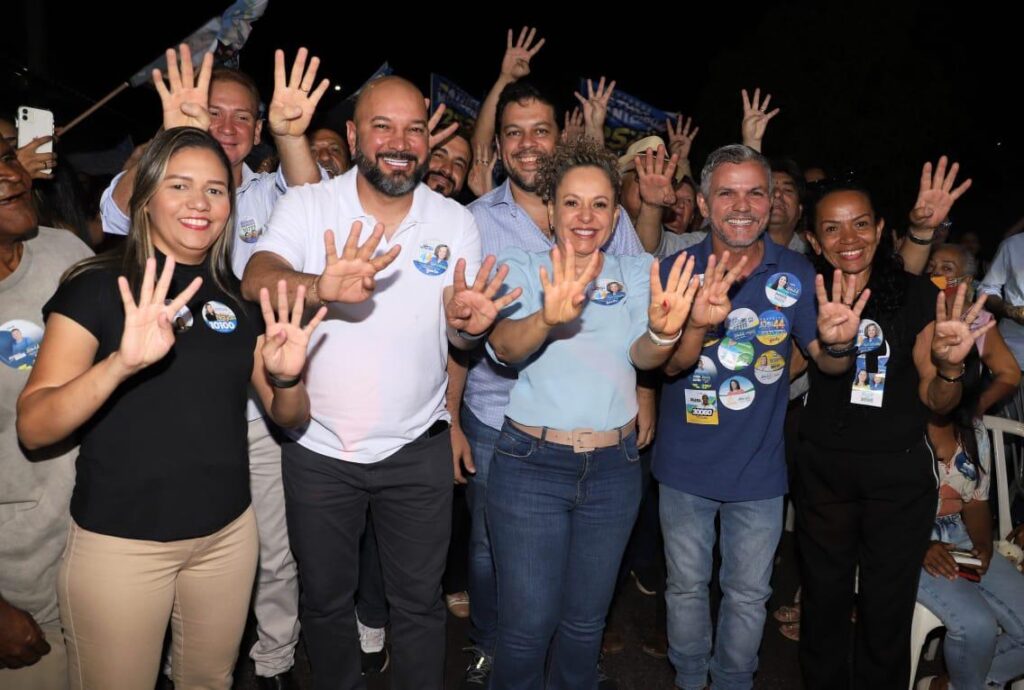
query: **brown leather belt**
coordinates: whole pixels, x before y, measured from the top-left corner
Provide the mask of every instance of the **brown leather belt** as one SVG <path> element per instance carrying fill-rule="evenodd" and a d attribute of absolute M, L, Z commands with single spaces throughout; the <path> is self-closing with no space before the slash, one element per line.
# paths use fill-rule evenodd
<path fill-rule="evenodd" d="M 599 448 L 611 447 L 619 444 L 623 438 L 628 436 L 634 431 L 636 423 L 635 417 L 621 427 L 606 431 L 598 431 L 591 429 L 560 430 L 543 427 L 528 426 L 509 419 L 511 425 L 520 431 L 532 437 L 553 443 L 573 447 L 574 452 L 589 452 Z"/>

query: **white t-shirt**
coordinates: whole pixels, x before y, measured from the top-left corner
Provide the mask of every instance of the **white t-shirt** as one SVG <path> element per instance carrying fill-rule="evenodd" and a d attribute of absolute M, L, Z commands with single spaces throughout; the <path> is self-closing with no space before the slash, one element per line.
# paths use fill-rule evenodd
<path fill-rule="evenodd" d="M 390 240 L 382 239 L 376 254 L 384 253 L 396 244 L 401 246 L 399 257 L 376 277 L 376 291 L 370 299 L 359 304 L 330 303 L 328 315 L 311 339 L 305 379 L 311 402 L 312 419 L 306 429 L 292 434 L 301 445 L 317 453 L 361 464 L 382 461 L 421 435 L 438 419 L 450 419 L 445 407 L 446 367 L 448 345 L 443 307 L 443 288 L 452 285 L 456 260 L 465 258 L 467 279 L 471 281 L 480 267 L 480 237 L 473 217 L 464 207 L 420 184 L 415 190 L 410 211 Z M 360 244 L 366 241 L 377 221 L 364 211 L 357 194 L 357 168 L 322 184 L 293 188 L 278 202 L 255 251 L 270 251 L 286 260 L 297 271 L 319 275 L 325 267 L 324 231 L 333 229 L 339 254 L 355 220 L 363 221 Z"/>

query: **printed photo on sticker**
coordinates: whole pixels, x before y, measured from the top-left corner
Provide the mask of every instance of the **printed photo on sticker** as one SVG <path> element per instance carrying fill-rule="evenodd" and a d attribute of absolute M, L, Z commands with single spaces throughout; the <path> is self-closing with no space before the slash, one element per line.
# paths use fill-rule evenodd
<path fill-rule="evenodd" d="M 714 380 L 717 375 L 717 369 L 710 357 L 702 355 L 699 359 L 697 366 L 690 377 L 691 386 L 695 389 L 708 390 L 714 388 Z"/>
<path fill-rule="evenodd" d="M 238 229 L 239 237 L 243 242 L 251 244 L 256 242 L 260 237 L 262 233 L 262 229 L 257 224 L 255 220 L 250 218 L 246 218 L 241 220 L 238 224 Z"/>
<path fill-rule="evenodd" d="M 719 362 L 726 368 L 735 371 L 743 369 L 752 363 L 754 358 L 754 349 L 752 344 L 748 342 L 737 342 L 726 336 L 719 345 L 717 353 Z"/>
<path fill-rule="evenodd" d="M 782 307 L 789 307 L 796 303 L 801 293 L 801 285 L 799 280 L 794 274 L 782 272 L 774 274 L 768 279 L 765 289 L 768 300 L 774 305 Z"/>
<path fill-rule="evenodd" d="M 858 356 L 855 364 L 853 380 L 851 388 L 851 403 L 855 404 L 881 408 L 883 403 L 887 368 L 889 358 L 887 354 L 877 358 L 876 371 L 869 371 L 868 358 L 864 355 Z M 886 345 L 886 354 L 889 349 Z"/>
<path fill-rule="evenodd" d="M 30 321 L 17 319 L 0 324 L 0 361 L 11 368 L 26 370 L 31 369 L 35 361 L 43 335 L 43 329 Z"/>
<path fill-rule="evenodd" d="M 770 346 L 777 345 L 782 342 L 788 337 L 789 331 L 789 325 L 788 320 L 783 312 L 774 309 L 763 312 L 759 317 L 759 322 L 756 331 L 756 339 L 763 344 Z"/>
<path fill-rule="evenodd" d="M 171 321 L 172 327 L 175 333 L 181 333 L 190 329 L 194 322 L 193 315 L 187 305 L 184 305 L 174 316 Z M 166 298 L 165 305 L 171 304 L 172 300 Z"/>
<path fill-rule="evenodd" d="M 608 305 L 612 305 L 616 304 L 624 299 L 626 295 L 623 284 L 619 281 L 603 279 L 598 279 L 589 299 L 597 304 Z"/>
<path fill-rule="evenodd" d="M 449 245 L 434 241 L 428 241 L 420 246 L 413 260 L 414 266 L 423 274 L 434 276 L 443 274 L 448 268 L 451 257 L 451 251 Z"/>
<path fill-rule="evenodd" d="M 717 395 L 713 390 L 692 390 L 686 389 L 685 394 L 686 422 L 691 424 L 712 425 L 718 425 Z"/>
<path fill-rule="evenodd" d="M 740 376 L 734 376 L 725 380 L 719 388 L 719 400 L 724 407 L 736 411 L 745 409 L 751 405 L 754 400 L 756 393 L 753 383 L 747 378 Z"/>
<path fill-rule="evenodd" d="M 856 343 L 860 354 L 873 351 L 881 347 L 884 340 L 884 336 L 880 327 L 875 321 L 868 319 L 862 319 L 859 325 Z"/>
<path fill-rule="evenodd" d="M 221 333 L 230 333 L 234 331 L 237 326 L 237 318 L 233 311 L 228 307 L 222 303 L 215 301 L 209 301 L 204 304 L 202 312 L 203 319 L 207 326 L 216 332 Z"/>
<path fill-rule="evenodd" d="M 779 380 L 783 374 L 786 362 L 784 358 L 777 352 L 773 350 L 768 350 L 759 355 L 755 363 L 755 378 L 760 382 L 764 384 L 772 384 Z"/>
<path fill-rule="evenodd" d="M 748 342 L 753 340 L 759 323 L 758 317 L 754 311 L 748 308 L 739 308 L 732 311 L 728 316 L 726 320 L 726 335 L 731 339 L 738 342 Z"/>

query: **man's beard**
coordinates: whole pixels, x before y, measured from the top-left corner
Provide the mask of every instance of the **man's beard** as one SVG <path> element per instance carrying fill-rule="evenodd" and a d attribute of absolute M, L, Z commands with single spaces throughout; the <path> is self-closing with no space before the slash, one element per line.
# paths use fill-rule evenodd
<path fill-rule="evenodd" d="M 429 166 L 426 160 L 419 164 L 415 156 L 407 152 L 379 152 L 373 162 L 366 157 L 357 143 L 353 161 L 365 179 L 376 189 L 383 194 L 393 197 L 401 197 L 413 191 L 423 178 Z M 416 165 L 409 174 L 405 174 L 397 171 L 388 176 L 381 168 L 379 162 L 383 158 L 412 161 Z"/>
<path fill-rule="evenodd" d="M 505 171 L 509 179 L 518 187 L 528 193 L 537 194 L 539 186 L 538 181 L 540 168 L 543 167 L 543 161 L 549 156 L 545 153 L 536 149 L 531 149 L 526 151 L 521 151 L 512 156 L 513 160 L 519 157 L 531 156 L 538 156 L 538 163 L 537 170 L 533 172 L 533 180 L 529 181 L 523 178 L 521 174 L 511 166 L 504 165 Z"/>
<path fill-rule="evenodd" d="M 753 245 L 761 238 L 767 227 L 767 223 L 762 223 L 760 228 L 750 239 L 737 241 L 735 238 L 731 238 L 712 221 L 708 218 L 707 222 L 710 226 L 713 233 L 722 243 L 731 248 L 737 249 L 741 249 L 749 247 Z M 726 222 L 731 218 L 728 217 L 722 221 Z M 752 218 L 749 216 L 739 216 L 745 218 Z"/>
<path fill-rule="evenodd" d="M 454 178 L 443 170 L 428 170 L 425 179 L 429 187 L 430 185 L 429 180 L 432 175 L 436 175 L 444 180 L 448 183 L 448 188 L 442 185 L 438 185 L 439 188 L 430 187 L 433 190 L 446 196 L 454 195 L 456 186 L 456 182 Z"/>

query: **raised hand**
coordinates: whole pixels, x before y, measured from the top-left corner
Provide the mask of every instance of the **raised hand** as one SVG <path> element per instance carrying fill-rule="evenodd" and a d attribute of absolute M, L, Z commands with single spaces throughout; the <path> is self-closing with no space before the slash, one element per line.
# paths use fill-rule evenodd
<path fill-rule="evenodd" d="M 674 154 L 678 154 L 679 160 L 688 160 L 693 142 L 699 132 L 699 127 L 692 127 L 692 118 L 687 118 L 684 126 L 682 116 L 683 115 L 679 115 L 675 127 L 670 119 L 666 120 L 669 143 L 669 148 Z"/>
<path fill-rule="evenodd" d="M 731 303 L 728 294 L 732 286 L 740 277 L 748 259 L 744 256 L 730 268 L 729 263 L 730 253 L 725 251 L 720 262 L 715 255 L 710 255 L 704 275 L 704 280 L 693 302 L 687 326 L 695 328 L 710 328 L 724 322 L 731 310 Z"/>
<path fill-rule="evenodd" d="M 352 303 L 364 301 L 374 294 L 376 274 L 392 263 L 401 251 L 401 247 L 397 244 L 386 253 L 376 257 L 372 256 L 384 234 L 384 225 L 378 223 L 365 243 L 361 247 L 358 243 L 362 227 L 362 221 L 354 221 L 340 257 L 337 252 L 333 230 L 326 230 L 324 234 L 326 261 L 324 270 L 314 283 L 317 297 L 324 302 L 334 301 Z"/>
<path fill-rule="evenodd" d="M 658 260 L 652 263 L 650 277 L 649 328 L 657 335 L 665 339 L 670 339 L 676 336 L 687 321 L 690 311 L 699 288 L 699 279 L 692 275 L 695 259 L 682 252 L 673 264 L 664 289 L 662 287 Z"/>
<path fill-rule="evenodd" d="M 318 57 L 312 57 L 307 65 L 308 50 L 302 46 L 298 51 L 289 76 L 286 76 L 284 51 L 275 50 L 274 89 L 273 96 L 267 112 L 268 125 L 273 135 L 281 137 L 298 137 L 304 135 L 309 125 L 317 105 L 329 86 L 329 81 L 325 79 L 313 90 L 320 61 Z"/>
<path fill-rule="evenodd" d="M 208 131 L 210 124 L 210 115 L 208 110 L 209 88 L 213 65 L 213 56 L 210 51 L 204 55 L 198 76 L 195 75 L 189 47 L 184 43 L 179 46 L 181 63 L 180 70 L 178 64 L 178 55 L 173 48 L 167 49 L 166 54 L 168 84 L 164 84 L 162 72 L 155 68 L 152 72 L 153 81 L 162 103 L 164 130 L 181 126 L 191 126 Z"/>
<path fill-rule="evenodd" d="M 264 367 L 268 373 L 276 377 L 292 379 L 300 375 L 305 365 L 308 342 L 312 333 L 327 313 L 327 308 L 323 306 L 319 309 L 305 327 L 301 326 L 305 295 L 305 286 L 299 286 L 296 291 L 295 302 L 290 315 L 288 303 L 286 281 L 280 280 L 278 284 L 276 317 L 271 305 L 269 291 L 266 287 L 260 289 L 260 303 L 266 330 L 261 352 Z"/>
<path fill-rule="evenodd" d="M 439 125 L 446 110 L 446 104 L 440 103 L 428 122 L 428 130 L 430 133 L 428 140 L 428 146 L 430 151 L 443 143 L 453 134 L 458 130 L 459 123 L 453 120 L 446 128 L 434 132 Z M 424 99 L 429 113 L 430 103 L 429 99 Z"/>
<path fill-rule="evenodd" d="M 577 277 L 575 252 L 570 242 L 564 252 L 556 246 L 551 252 L 552 268 L 552 276 L 550 280 L 546 268 L 542 265 L 539 270 L 544 299 L 542 310 L 542 317 L 545 324 L 551 326 L 570 322 L 579 317 L 582 312 L 587 299 L 586 292 L 587 287 L 599 274 L 602 262 L 601 251 L 595 251 L 581 273 Z"/>
<path fill-rule="evenodd" d="M 853 343 L 857 337 L 861 314 L 870 296 L 870 289 L 865 289 L 856 300 L 856 276 L 851 275 L 844 278 L 841 270 L 836 269 L 833 276 L 831 302 L 825 289 L 823 275 L 816 275 L 815 284 L 818 306 L 818 318 L 817 325 L 819 342 L 825 346 Z"/>
<path fill-rule="evenodd" d="M 494 187 L 493 172 L 497 158 L 496 153 L 490 144 L 485 145 L 478 145 L 474 151 L 473 162 L 467 177 L 466 182 L 472 192 L 478 197 L 490 192 Z"/>
<path fill-rule="evenodd" d="M 57 153 L 53 151 L 44 153 L 37 151 L 41 146 L 55 140 L 53 136 L 45 136 L 35 138 L 27 144 L 16 151 L 18 161 L 29 174 L 32 179 L 53 179 L 53 170 L 57 164 Z"/>
<path fill-rule="evenodd" d="M 562 144 L 573 141 L 585 135 L 585 122 L 582 110 L 577 106 L 571 113 L 566 110 L 565 117 L 565 123 L 561 135 Z"/>
<path fill-rule="evenodd" d="M 772 97 L 770 93 L 765 95 L 764 101 L 760 100 L 760 89 L 756 87 L 752 101 L 745 89 L 740 91 L 743 101 L 743 116 L 741 128 L 743 144 L 758 151 L 761 151 L 761 144 L 769 121 L 780 112 L 779 107 L 769 112 L 767 109 Z"/>
<path fill-rule="evenodd" d="M 585 124 L 585 129 L 588 136 L 603 143 L 604 139 L 604 128 L 609 100 L 614 90 L 616 82 L 612 80 L 606 86 L 605 77 L 601 76 L 596 91 L 591 80 L 587 80 L 587 98 L 578 92 L 573 93 L 582 106 Z"/>
<path fill-rule="evenodd" d="M 971 186 L 973 180 L 967 179 L 954 189 L 954 185 L 959 168 L 959 164 L 955 162 L 947 169 L 948 160 L 946 156 L 941 156 L 933 171 L 933 165 L 928 161 L 923 166 L 918 196 L 910 215 L 911 230 L 917 229 L 927 231 L 933 230 L 946 219 L 952 206 Z"/>
<path fill-rule="evenodd" d="M 963 313 L 967 284 L 963 282 L 957 289 L 951 313 L 947 314 L 946 296 L 942 291 L 937 295 L 935 325 L 931 348 L 932 361 L 938 367 L 956 367 L 962 364 L 977 339 L 997 324 L 994 318 L 985 325 L 973 331 L 969 328 L 979 316 L 988 295 L 982 293 L 967 312 Z"/>
<path fill-rule="evenodd" d="M 117 279 L 125 314 L 124 327 L 118 352 L 121 364 L 132 374 L 137 372 L 163 358 L 172 347 L 175 339 L 172 323 L 175 314 L 190 301 L 202 284 L 202 278 L 197 277 L 169 304 L 165 304 L 175 265 L 173 258 L 167 257 L 160 279 L 156 282 L 156 261 L 153 257 L 147 260 L 138 302 L 134 301 L 127 278 L 121 276 Z"/>
<path fill-rule="evenodd" d="M 448 326 L 472 336 L 480 335 L 489 329 L 502 309 L 520 296 L 522 292 L 522 288 L 516 288 L 499 298 L 495 297 L 508 273 L 508 266 L 502 265 L 491 280 L 486 280 L 496 262 L 494 255 L 488 255 L 480 267 L 472 286 L 468 286 L 465 277 L 465 259 L 459 259 L 456 263 L 453 279 L 454 292 L 445 305 L 445 313 Z"/>
<path fill-rule="evenodd" d="M 643 154 L 638 155 L 635 160 L 640 197 L 643 202 L 655 206 L 668 207 L 675 203 L 676 195 L 673 183 L 675 171 L 679 160 L 679 153 L 673 153 L 671 159 L 667 157 L 664 146 L 659 146 L 656 152 L 649 149 Z"/>
<path fill-rule="evenodd" d="M 501 76 L 514 81 L 530 75 L 530 60 L 541 48 L 547 40 L 542 38 L 534 44 L 537 28 L 523 27 L 517 40 L 513 44 L 513 30 L 509 28 L 507 36 L 507 47 L 501 64 Z"/>

